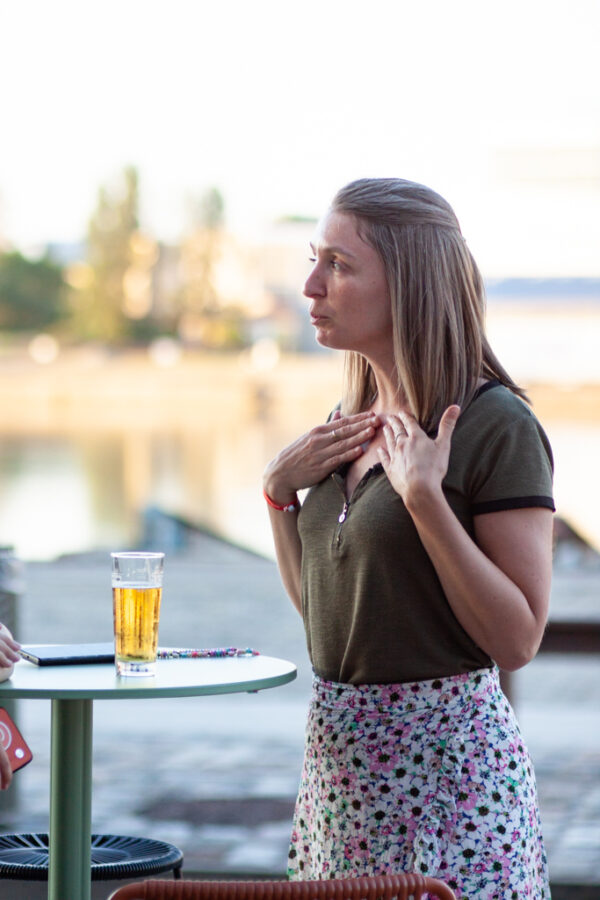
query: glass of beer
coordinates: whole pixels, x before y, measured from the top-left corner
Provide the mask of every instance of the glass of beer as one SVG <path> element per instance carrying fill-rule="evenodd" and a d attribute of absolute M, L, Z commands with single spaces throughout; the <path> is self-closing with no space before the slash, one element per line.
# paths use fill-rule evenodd
<path fill-rule="evenodd" d="M 120 676 L 155 676 L 158 642 L 158 630 L 162 588 L 164 552 L 112 552 L 112 579 L 116 669 Z"/>

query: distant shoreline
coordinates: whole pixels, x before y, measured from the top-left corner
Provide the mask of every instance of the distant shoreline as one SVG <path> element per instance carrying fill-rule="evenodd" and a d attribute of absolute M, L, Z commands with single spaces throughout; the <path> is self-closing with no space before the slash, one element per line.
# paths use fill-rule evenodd
<path fill-rule="evenodd" d="M 525 385 L 525 387 L 532 403 L 532 408 L 541 421 L 555 421 L 596 423 L 600 426 L 600 384 L 563 385 L 539 384 Z"/>
<path fill-rule="evenodd" d="M 102 432 L 125 429 L 129 431 L 165 431 L 189 428 L 191 419 L 227 410 L 241 424 L 255 416 L 285 420 L 292 413 L 296 429 L 312 425 L 319 414 L 326 415 L 339 399 L 342 371 L 342 356 L 325 354 L 283 354 L 275 364 L 263 370 L 252 365 L 251 358 L 246 353 L 217 354 L 185 351 L 176 365 L 160 368 L 143 349 L 113 353 L 99 348 L 74 348 L 62 352 L 51 365 L 37 365 L 24 353 L 0 356 L 0 435 L 58 435 L 75 431 Z M 600 383 L 565 384 L 522 380 L 540 420 L 600 424 Z"/>

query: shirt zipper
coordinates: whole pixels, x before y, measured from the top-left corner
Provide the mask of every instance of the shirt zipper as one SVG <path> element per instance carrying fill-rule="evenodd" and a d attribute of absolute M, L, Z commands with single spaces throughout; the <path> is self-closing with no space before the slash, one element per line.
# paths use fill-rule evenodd
<path fill-rule="evenodd" d="M 338 517 L 338 524 L 336 532 L 335 543 L 336 549 L 339 549 L 341 542 L 341 536 L 343 524 L 346 520 L 349 507 L 349 501 L 344 501 L 343 507 L 341 512 Z"/>
<path fill-rule="evenodd" d="M 347 518 L 350 504 L 355 497 L 362 492 L 358 489 L 363 487 L 363 483 L 366 483 L 369 479 L 377 470 L 377 466 L 373 466 L 364 474 L 355 489 L 352 496 L 352 500 L 346 500 L 344 493 L 344 489 L 342 483 L 335 478 L 336 472 L 332 475 L 341 492 L 344 497 L 343 507 L 338 517 L 338 525 L 335 536 L 335 548 L 339 549 L 341 539 L 342 527 Z"/>
<path fill-rule="evenodd" d="M 343 524 L 346 520 L 349 508 L 350 502 L 345 498 L 343 486 L 334 476 L 334 479 L 344 499 L 343 505 L 341 511 L 338 516 L 338 523 L 334 537 L 334 549 L 339 549 L 341 541 L 341 533 Z"/>

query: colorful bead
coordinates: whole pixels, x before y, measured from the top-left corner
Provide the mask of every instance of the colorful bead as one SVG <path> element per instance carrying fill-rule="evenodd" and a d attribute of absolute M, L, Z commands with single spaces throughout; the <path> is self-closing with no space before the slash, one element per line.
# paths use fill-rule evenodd
<path fill-rule="evenodd" d="M 159 649 L 157 655 L 158 659 L 202 658 L 239 657 L 260 655 L 259 651 L 248 648 L 242 649 L 233 647 L 223 648 L 197 649 L 179 648 Z"/>

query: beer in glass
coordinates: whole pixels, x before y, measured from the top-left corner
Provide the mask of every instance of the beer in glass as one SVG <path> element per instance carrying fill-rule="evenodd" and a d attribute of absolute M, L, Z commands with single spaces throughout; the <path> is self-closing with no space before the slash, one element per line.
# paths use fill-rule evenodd
<path fill-rule="evenodd" d="M 155 675 L 158 643 L 158 631 L 162 589 L 164 553 L 144 552 L 116 552 L 111 554 L 115 651 L 115 662 L 118 675 L 128 676 L 150 676 Z"/>

